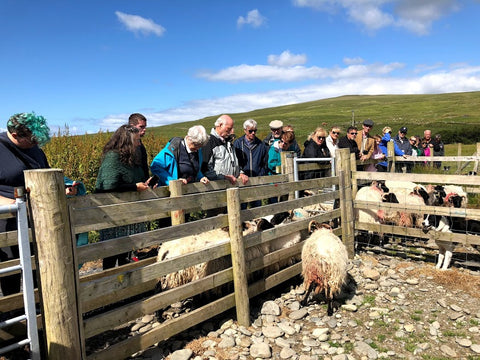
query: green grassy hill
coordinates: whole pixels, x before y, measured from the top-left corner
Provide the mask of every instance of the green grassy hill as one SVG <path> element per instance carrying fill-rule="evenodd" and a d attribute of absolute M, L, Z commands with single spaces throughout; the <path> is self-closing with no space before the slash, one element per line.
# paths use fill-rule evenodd
<path fill-rule="evenodd" d="M 318 126 L 329 128 L 334 125 L 338 125 L 344 130 L 351 125 L 353 117 L 358 126 L 365 118 L 370 118 L 376 123 L 371 133 L 381 133 L 381 129 L 388 124 L 395 132 L 402 126 L 407 126 L 409 135 L 423 135 L 423 130 L 430 128 L 433 134 L 441 133 L 444 140 L 448 143 L 458 142 L 469 143 L 476 142 L 480 137 L 480 129 L 477 133 L 476 129 L 480 123 L 480 92 L 473 92 L 425 95 L 404 95 L 346 96 L 278 107 L 261 109 L 243 113 L 230 113 L 235 122 L 236 133 L 237 137 L 243 134 L 242 127 L 243 121 L 249 118 L 255 119 L 259 125 L 259 137 L 264 138 L 269 132 L 268 124 L 271 120 L 278 119 L 287 124 L 294 126 L 297 139 L 301 145 L 308 135 Z M 149 128 L 148 132 L 167 138 L 184 135 L 189 127 L 195 124 L 200 124 L 206 127 L 207 131 L 211 129 L 215 120 L 221 114 L 217 114 L 213 116 L 193 121 Z"/>

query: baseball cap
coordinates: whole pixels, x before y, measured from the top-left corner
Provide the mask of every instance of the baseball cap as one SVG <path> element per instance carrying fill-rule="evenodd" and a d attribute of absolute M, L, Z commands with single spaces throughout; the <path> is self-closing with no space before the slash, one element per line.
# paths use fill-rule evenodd
<path fill-rule="evenodd" d="M 401 127 L 399 131 L 402 133 L 405 133 L 406 135 L 407 131 L 407 127 Z"/>

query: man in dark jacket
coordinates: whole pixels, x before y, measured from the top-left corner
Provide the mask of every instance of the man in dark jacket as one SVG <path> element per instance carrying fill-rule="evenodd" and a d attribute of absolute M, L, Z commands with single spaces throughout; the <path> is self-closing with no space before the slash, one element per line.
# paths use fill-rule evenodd
<path fill-rule="evenodd" d="M 353 126 L 352 126 L 347 129 L 347 134 L 343 137 L 339 139 L 338 144 L 338 148 L 346 148 L 350 149 L 350 153 L 354 153 L 357 160 L 360 159 L 360 152 L 356 141 L 356 137 L 358 132 L 357 128 Z"/>
<path fill-rule="evenodd" d="M 412 155 L 412 148 L 408 138 L 406 136 L 408 129 L 405 127 L 400 127 L 398 134 L 393 138 L 398 147 L 403 153 L 403 155 L 410 156 Z M 396 172 L 402 172 L 405 168 L 405 172 L 411 172 L 413 163 L 398 162 L 396 168 Z"/>
<path fill-rule="evenodd" d="M 433 155 L 436 156 L 445 156 L 445 153 L 444 144 L 441 139 L 441 135 L 440 134 L 436 134 L 433 143 Z M 441 168 L 442 161 L 434 161 L 432 165 L 436 168 Z"/>
<path fill-rule="evenodd" d="M 267 175 L 268 149 L 266 145 L 258 138 L 256 137 L 257 129 L 257 122 L 252 119 L 248 119 L 243 123 L 244 135 L 235 140 L 234 144 L 240 165 L 241 172 L 245 173 L 248 177 L 263 176 Z M 260 206 L 262 202 L 258 200 L 251 203 L 252 207 Z M 246 208 L 246 204 L 242 204 L 242 207 Z"/>

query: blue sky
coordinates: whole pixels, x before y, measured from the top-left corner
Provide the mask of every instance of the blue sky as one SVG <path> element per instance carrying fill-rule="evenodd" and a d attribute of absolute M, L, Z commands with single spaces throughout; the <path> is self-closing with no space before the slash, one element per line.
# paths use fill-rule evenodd
<path fill-rule="evenodd" d="M 479 22 L 480 0 L 183 0 L 156 0 L 50 1 L 0 0 L 0 101 L 1 129 L 13 113 L 33 111 L 46 117 L 53 132 L 68 125 L 71 134 L 113 130 L 125 122 L 131 112 L 139 112 L 147 115 L 149 127 L 192 120 L 222 113 L 233 113 L 352 94 L 416 94 L 473 91 L 480 90 Z"/>

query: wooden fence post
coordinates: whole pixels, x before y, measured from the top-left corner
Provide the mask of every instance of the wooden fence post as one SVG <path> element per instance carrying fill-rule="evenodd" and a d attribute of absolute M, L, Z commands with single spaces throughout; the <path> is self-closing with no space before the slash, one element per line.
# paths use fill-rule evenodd
<path fill-rule="evenodd" d="M 477 143 L 476 146 L 476 152 L 477 160 L 475 162 L 473 170 L 474 172 L 478 173 L 478 167 L 479 163 L 478 158 L 480 155 L 480 143 Z"/>
<path fill-rule="evenodd" d="M 387 168 L 387 171 L 394 172 L 395 172 L 395 158 L 394 145 L 393 141 L 389 141 L 387 144 L 387 155 L 388 159 L 391 159 L 388 162 L 389 167 L 390 165 L 390 169 Z"/>
<path fill-rule="evenodd" d="M 356 158 L 354 153 L 350 153 L 350 166 L 352 177 L 351 175 L 352 187 L 352 198 L 355 198 L 356 194 L 358 190 L 358 182 L 356 176 L 357 169 Z"/>
<path fill-rule="evenodd" d="M 339 188 L 340 204 L 341 216 L 342 240 L 345 245 L 346 246 L 349 258 L 354 258 L 354 222 L 353 201 L 352 194 L 351 171 L 351 165 L 349 149 L 337 149 L 335 153 L 336 157 L 336 167 L 339 178 Z"/>
<path fill-rule="evenodd" d="M 293 183 L 294 179 L 294 161 L 295 153 L 293 152 L 281 152 L 281 164 L 282 174 L 284 174 L 288 175 L 288 181 Z M 289 194 L 289 200 L 291 200 L 295 198 L 295 193 L 293 192 Z"/>
<path fill-rule="evenodd" d="M 248 290 L 246 262 L 245 261 L 245 246 L 242 231 L 242 226 L 240 214 L 241 209 L 240 204 L 239 188 L 231 188 L 226 190 L 227 198 L 227 206 L 231 251 L 235 297 L 237 320 L 240 325 L 246 327 L 250 326 L 250 314 Z"/>
<path fill-rule="evenodd" d="M 84 344 L 82 340 L 83 326 L 78 300 L 78 270 L 75 265 L 74 255 L 76 243 L 72 238 L 71 227 L 66 201 L 63 172 L 61 169 L 25 170 L 25 181 L 32 210 L 34 231 L 36 242 L 43 303 L 43 312 L 44 330 L 46 335 L 48 359 L 53 360 L 78 359 L 86 358 Z"/>
<path fill-rule="evenodd" d="M 462 143 L 458 143 L 457 146 L 457 156 L 460 157 L 461 157 L 462 149 Z M 460 171 L 461 163 L 460 159 L 458 162 L 457 160 L 457 168 L 456 173 L 459 173 Z"/>
<path fill-rule="evenodd" d="M 170 197 L 181 197 L 183 193 L 183 184 L 182 180 L 170 180 L 169 183 Z M 185 223 L 185 212 L 182 208 L 182 210 L 178 210 L 174 211 L 171 212 L 171 220 L 172 226 Z"/>

